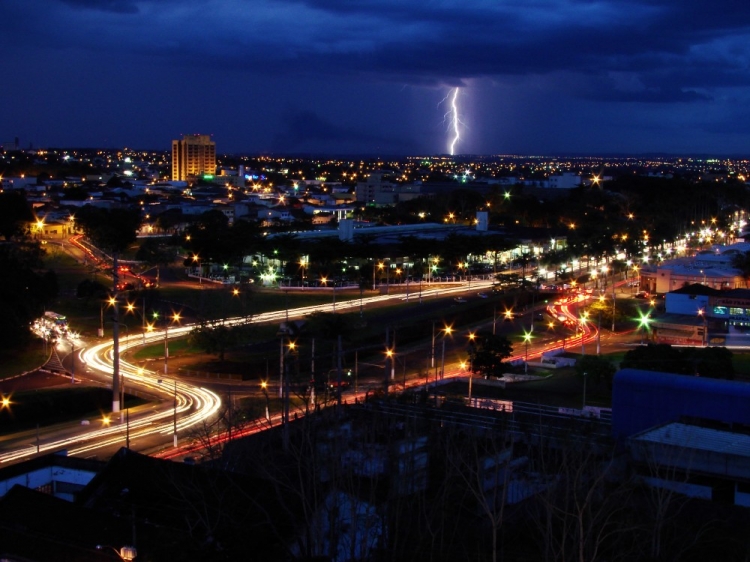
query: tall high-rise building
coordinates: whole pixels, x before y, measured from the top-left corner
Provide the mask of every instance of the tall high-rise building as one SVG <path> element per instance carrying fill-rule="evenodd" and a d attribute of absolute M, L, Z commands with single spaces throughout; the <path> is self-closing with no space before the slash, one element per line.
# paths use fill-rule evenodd
<path fill-rule="evenodd" d="M 172 180 L 185 181 L 190 177 L 198 176 L 202 174 L 214 174 L 216 170 L 216 147 L 209 135 L 184 135 L 182 140 L 172 140 Z"/>

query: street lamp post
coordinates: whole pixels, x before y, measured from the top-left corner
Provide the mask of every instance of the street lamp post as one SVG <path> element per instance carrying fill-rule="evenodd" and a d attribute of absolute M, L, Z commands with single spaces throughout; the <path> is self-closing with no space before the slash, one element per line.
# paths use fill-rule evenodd
<path fill-rule="evenodd" d="M 125 391 L 124 376 L 123 372 L 119 368 L 119 353 L 116 361 L 117 361 L 119 376 L 118 375 L 119 382 L 120 410 L 119 408 L 120 418 L 120 423 L 122 423 L 124 414 L 123 410 L 125 402 Z M 127 342 L 129 339 L 129 330 L 127 325 L 122 323 L 116 322 L 125 329 L 126 333 L 125 341 Z M 127 440 L 129 444 L 129 434 Z M 128 433 L 129 431 L 129 423 L 128 425 Z"/>
<path fill-rule="evenodd" d="M 468 337 L 471 348 L 469 355 L 469 375 L 468 396 L 469 404 L 471 404 L 472 394 L 473 368 L 473 357 L 475 334 L 472 332 L 470 332 Z"/>
<path fill-rule="evenodd" d="M 697 312 L 698 316 L 702 318 L 703 322 L 702 344 L 705 348 L 707 345 L 707 317 L 704 308 L 700 308 Z"/>
<path fill-rule="evenodd" d="M 265 415 L 266 421 L 270 424 L 269 401 L 269 396 L 267 390 L 267 381 L 261 381 L 261 388 L 265 398 Z"/>
<path fill-rule="evenodd" d="M 180 318 L 180 313 L 173 313 L 171 320 L 165 314 L 164 319 L 165 326 L 164 337 L 164 374 L 167 375 L 168 373 L 168 361 L 169 357 L 168 338 L 168 333 L 169 325 L 170 321 L 175 322 L 179 322 Z M 156 322 L 159 316 L 158 312 L 154 312 L 153 316 Z"/>
<path fill-rule="evenodd" d="M 525 344 L 525 354 L 524 373 L 527 374 L 528 372 L 528 357 L 529 343 L 532 336 L 530 332 L 524 332 L 524 337 L 523 337 Z"/>
<path fill-rule="evenodd" d="M 404 262 L 404 274 L 406 278 L 406 302 L 410 301 L 409 300 L 409 277 L 408 262 Z"/>
<path fill-rule="evenodd" d="M 585 327 L 587 319 L 586 313 L 580 318 L 581 340 L 581 352 L 582 356 L 585 355 Z"/>
<path fill-rule="evenodd" d="M 644 333 L 648 328 L 649 324 L 651 320 L 650 313 L 644 314 L 640 313 L 639 323 L 639 327 L 641 330 L 641 345 L 645 344 L 644 343 Z"/>
<path fill-rule="evenodd" d="M 442 339 L 441 363 L 441 371 L 440 380 L 444 379 L 445 369 L 445 338 L 452 333 L 452 326 L 447 326 L 442 330 L 444 333 Z"/>
<path fill-rule="evenodd" d="M 144 346 L 146 342 L 146 325 L 145 302 L 145 296 L 142 299 L 142 310 L 140 314 L 142 318 L 142 339 Z M 133 303 L 127 303 L 126 307 L 128 312 L 133 313 L 138 312 Z"/>
<path fill-rule="evenodd" d="M 193 255 L 192 260 L 194 263 L 198 265 L 199 269 L 199 275 L 198 273 L 199 279 L 199 285 L 202 285 L 202 265 L 199 260 L 200 260 L 199 256 L 197 254 Z"/>

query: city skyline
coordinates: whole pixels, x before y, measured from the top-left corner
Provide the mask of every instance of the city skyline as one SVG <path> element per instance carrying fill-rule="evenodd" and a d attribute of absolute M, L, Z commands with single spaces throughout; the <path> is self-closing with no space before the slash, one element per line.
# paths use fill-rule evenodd
<path fill-rule="evenodd" d="M 0 142 L 19 137 L 21 147 L 126 147 L 168 149 L 172 139 L 195 133 L 212 135 L 222 153 L 421 154 L 454 154 L 639 154 L 648 153 L 740 155 L 750 143 L 750 134 L 743 126 L 750 113 L 747 63 L 750 58 L 747 39 L 750 6 L 744 3 L 665 0 L 591 3 L 581 0 L 512 5 L 481 1 L 336 3 L 326 0 L 245 4 L 231 0 L 182 2 L 63 0 L 52 2 L 11 0 L 0 5 L 0 17 L 11 24 L 0 39 L 4 54 L 4 88 L 0 89 Z"/>

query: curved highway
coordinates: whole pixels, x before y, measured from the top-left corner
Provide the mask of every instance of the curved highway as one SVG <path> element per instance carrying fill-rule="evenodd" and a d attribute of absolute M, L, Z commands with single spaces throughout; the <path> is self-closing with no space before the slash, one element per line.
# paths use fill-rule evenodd
<path fill-rule="evenodd" d="M 126 388 L 136 388 L 162 398 L 161 402 L 147 411 L 129 413 L 127 423 L 112 419 L 108 425 L 96 421 L 87 425 L 68 424 L 53 428 L 45 428 L 43 439 L 27 434 L 17 439 L 0 453 L 0 464 L 17 461 L 33 455 L 67 449 L 69 455 L 85 456 L 99 449 L 125 443 L 127 432 L 131 441 L 155 437 L 164 444 L 172 440 L 176 445 L 178 436 L 185 434 L 187 430 L 213 418 L 221 408 L 221 398 L 213 391 L 157 372 L 139 368 L 120 358 L 120 372 Z M 249 319 L 242 317 L 227 319 L 226 324 L 277 322 L 290 318 L 299 318 L 317 311 L 348 310 L 369 304 L 392 300 L 406 300 L 404 292 L 349 300 L 328 304 L 304 307 L 258 314 Z M 113 372 L 113 341 L 108 341 L 79 351 L 80 362 L 111 379 Z M 143 335 L 132 335 L 120 340 L 120 351 L 124 352 L 132 348 L 173 338 L 183 337 L 193 329 L 193 325 L 172 326 L 166 331 L 156 331 Z M 451 287 L 434 288 L 420 291 L 423 298 L 466 292 L 465 284 Z M 482 290 L 491 287 L 492 282 L 472 282 L 472 289 Z M 409 296 L 416 300 L 420 294 L 413 291 Z"/>
<path fill-rule="evenodd" d="M 128 432 L 130 440 L 154 439 L 163 446 L 172 441 L 176 447 L 178 436 L 184 436 L 188 430 L 204 422 L 211 422 L 222 406 L 221 398 L 214 391 L 157 372 L 139 368 L 120 358 L 120 372 L 126 388 L 135 388 L 160 397 L 162 401 L 146 411 L 129 414 L 127 423 L 119 423 L 114 419 L 110 425 L 71 425 L 55 428 L 53 433 L 46 433 L 43 440 L 28 435 L 9 450 L 0 452 L 0 464 L 11 462 L 40 453 L 66 449 L 70 455 L 84 456 L 98 449 L 123 444 Z M 317 311 L 348 310 L 369 304 L 393 300 L 407 300 L 404 292 L 348 300 L 335 303 L 262 313 L 249 318 L 239 317 L 225 320 L 227 324 L 279 322 L 289 318 L 299 318 Z M 80 359 L 92 369 L 111 378 L 113 371 L 113 341 L 108 341 L 80 351 Z M 119 341 L 121 352 L 146 344 L 162 342 L 167 338 L 183 337 L 193 329 L 194 325 L 172 326 L 167 330 L 129 336 Z M 582 334 L 561 341 L 548 342 L 529 351 L 528 357 L 538 357 L 541 353 L 561 347 L 565 342 L 574 345 L 593 340 L 597 331 L 584 322 Z M 421 292 L 421 299 L 467 292 L 467 283 L 450 287 L 430 288 Z M 574 323 L 579 320 L 568 309 L 567 303 L 559 302 L 548 307 L 555 317 L 564 316 Z M 473 281 L 470 289 L 480 291 L 492 287 L 492 281 Z M 456 377 L 463 372 L 457 371 L 445 374 Z M 416 300 L 420 293 L 414 292 L 408 296 Z M 520 355 L 510 360 L 525 358 Z"/>

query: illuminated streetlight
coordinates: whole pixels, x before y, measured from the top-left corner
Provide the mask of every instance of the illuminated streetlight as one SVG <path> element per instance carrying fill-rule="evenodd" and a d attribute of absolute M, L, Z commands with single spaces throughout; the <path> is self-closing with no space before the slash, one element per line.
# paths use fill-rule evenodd
<path fill-rule="evenodd" d="M 700 308 L 697 312 L 698 316 L 702 318 L 703 322 L 703 328 L 704 326 L 702 337 L 702 345 L 705 347 L 707 344 L 707 317 L 704 308 Z"/>
<path fill-rule="evenodd" d="M 452 326 L 445 326 L 443 330 L 441 359 L 441 374 L 440 378 L 443 379 L 445 370 L 445 337 L 452 335 Z"/>
<path fill-rule="evenodd" d="M 585 356 L 585 346 L 584 348 L 585 340 L 585 326 L 588 319 L 588 313 L 584 312 L 582 316 L 581 316 L 579 320 L 580 324 L 581 336 L 581 354 Z"/>
<path fill-rule="evenodd" d="M 644 332 L 649 329 L 649 324 L 652 320 L 649 313 L 645 314 L 639 311 L 639 327 L 641 330 L 641 346 L 644 342 Z"/>
<path fill-rule="evenodd" d="M 528 353 L 529 343 L 533 335 L 529 332 L 525 332 L 524 330 L 524 334 L 523 338 L 525 343 L 525 355 L 524 372 L 528 374 Z"/>
<path fill-rule="evenodd" d="M 268 384 L 265 380 L 261 382 L 261 388 L 263 393 L 265 397 L 265 414 L 266 420 L 270 423 L 269 400 L 269 396 L 267 390 Z"/>

